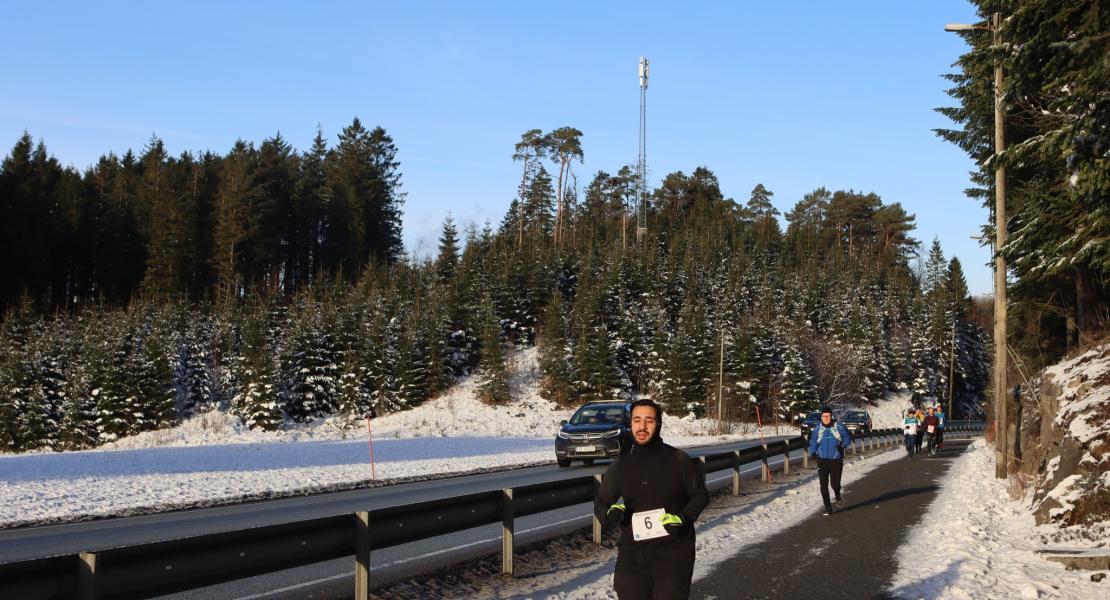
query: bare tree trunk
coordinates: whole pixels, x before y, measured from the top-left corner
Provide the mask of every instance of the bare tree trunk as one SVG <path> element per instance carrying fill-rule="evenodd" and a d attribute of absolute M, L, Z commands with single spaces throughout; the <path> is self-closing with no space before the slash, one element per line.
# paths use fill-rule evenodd
<path fill-rule="evenodd" d="M 1079 344 L 1081 348 L 1093 343 L 1095 330 L 1097 327 L 1092 309 L 1095 302 L 1091 296 L 1090 272 L 1084 264 L 1076 265 L 1075 274 L 1076 316 L 1078 330 Z"/>
<path fill-rule="evenodd" d="M 569 161 L 569 157 L 560 156 L 560 167 L 557 191 L 557 202 L 556 215 L 553 233 L 553 240 L 556 247 L 558 247 L 560 240 L 560 231 L 563 213 L 563 183 L 567 165 Z"/>

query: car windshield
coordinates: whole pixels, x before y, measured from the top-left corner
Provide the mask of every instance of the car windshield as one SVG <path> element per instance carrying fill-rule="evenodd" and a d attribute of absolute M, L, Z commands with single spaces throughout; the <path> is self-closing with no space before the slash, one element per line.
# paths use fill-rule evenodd
<path fill-rule="evenodd" d="M 811 422 L 815 422 L 820 421 L 820 412 L 812 412 L 807 415 L 805 420 Z"/>
<path fill-rule="evenodd" d="M 862 412 L 849 412 L 845 414 L 845 419 L 855 420 L 859 420 L 861 421 L 866 420 L 866 413 Z"/>
<path fill-rule="evenodd" d="M 597 407 L 587 406 L 579 409 L 570 420 L 570 423 L 575 425 L 598 424 L 618 424 L 623 422 L 624 408 L 619 406 L 599 406 Z"/>

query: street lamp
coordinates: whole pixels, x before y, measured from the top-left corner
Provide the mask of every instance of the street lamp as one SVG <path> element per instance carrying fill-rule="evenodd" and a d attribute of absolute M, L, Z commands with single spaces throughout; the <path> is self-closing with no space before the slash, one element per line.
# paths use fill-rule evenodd
<path fill-rule="evenodd" d="M 1000 159 L 1005 147 L 1002 102 L 1003 73 L 1001 59 L 996 55 L 994 67 L 995 84 L 994 99 L 995 153 L 993 159 L 995 166 L 995 223 L 996 237 L 994 249 L 995 256 L 994 277 L 994 341 L 995 349 L 993 390 L 995 403 L 996 455 L 996 478 L 1003 479 L 1007 478 L 1007 463 L 1006 459 L 1008 434 L 1006 369 L 1007 365 L 1007 326 L 1006 263 L 1002 253 L 1006 237 L 1005 186 L 1005 169 Z M 993 44 L 996 49 L 999 45 L 999 30 L 1001 23 L 1001 13 L 995 12 L 989 24 L 946 24 L 944 30 L 951 32 L 965 32 L 975 30 L 990 30 L 993 35 Z"/>

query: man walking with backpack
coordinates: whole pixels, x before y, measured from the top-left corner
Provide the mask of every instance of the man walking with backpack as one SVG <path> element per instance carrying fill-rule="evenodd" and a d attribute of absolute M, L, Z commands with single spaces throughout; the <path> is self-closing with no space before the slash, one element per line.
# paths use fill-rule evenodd
<path fill-rule="evenodd" d="M 841 478 L 843 470 L 843 450 L 852 443 L 851 435 L 845 427 L 834 419 L 830 407 L 822 407 L 820 412 L 821 424 L 817 426 L 811 434 L 809 452 L 817 461 L 820 490 L 825 509 L 823 514 L 831 515 L 834 509 L 828 489 L 830 481 L 837 507 L 841 504 Z"/>

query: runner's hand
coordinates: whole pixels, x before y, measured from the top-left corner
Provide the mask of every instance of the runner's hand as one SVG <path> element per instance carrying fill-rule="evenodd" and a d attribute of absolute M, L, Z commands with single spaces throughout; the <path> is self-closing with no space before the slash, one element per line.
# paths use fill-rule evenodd
<path fill-rule="evenodd" d="M 669 535 L 676 535 L 680 534 L 686 530 L 688 526 L 680 516 L 668 513 L 667 513 L 662 516 L 661 522 Z"/>
<path fill-rule="evenodd" d="M 625 505 L 622 503 L 611 505 L 606 514 L 603 524 L 606 530 L 614 528 L 620 524 L 624 517 L 626 509 Z"/>

